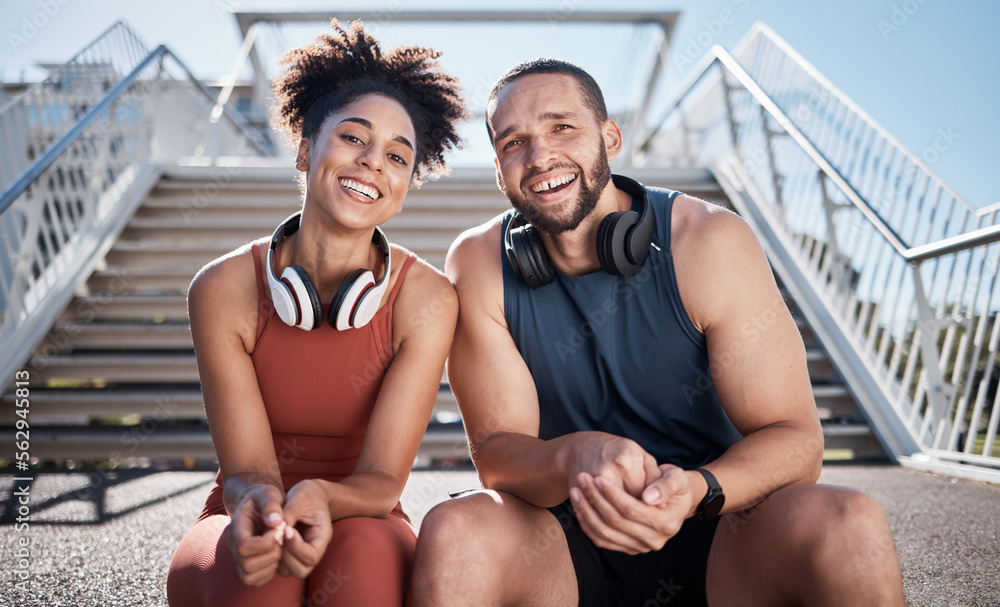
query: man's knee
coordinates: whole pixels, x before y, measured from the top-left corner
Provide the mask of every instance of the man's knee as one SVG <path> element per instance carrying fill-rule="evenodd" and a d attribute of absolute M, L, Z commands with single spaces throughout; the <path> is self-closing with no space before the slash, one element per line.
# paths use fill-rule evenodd
<path fill-rule="evenodd" d="M 844 538 L 840 547 L 843 553 L 841 557 L 851 561 L 856 573 L 863 575 L 886 566 L 893 568 L 898 567 L 898 560 L 892 536 L 883 509 L 872 497 L 856 492 L 850 492 L 845 494 L 838 504 L 838 531 Z"/>
<path fill-rule="evenodd" d="M 821 570 L 837 563 L 839 569 L 848 564 L 862 574 L 866 571 L 884 564 L 896 562 L 895 549 L 883 509 L 876 500 L 862 493 L 850 489 L 818 486 L 812 486 L 811 490 L 804 487 L 799 491 L 801 495 L 794 502 L 794 512 L 789 515 L 793 530 L 792 541 L 799 545 L 800 554 L 807 554 Z"/>
<path fill-rule="evenodd" d="M 422 521 L 418 540 L 421 546 L 426 546 L 436 549 L 446 549 L 448 553 L 453 554 L 466 550 L 477 550 L 479 542 L 485 539 L 485 526 L 498 507 L 497 498 L 489 492 L 479 492 L 474 494 L 444 502 L 431 509 Z"/>

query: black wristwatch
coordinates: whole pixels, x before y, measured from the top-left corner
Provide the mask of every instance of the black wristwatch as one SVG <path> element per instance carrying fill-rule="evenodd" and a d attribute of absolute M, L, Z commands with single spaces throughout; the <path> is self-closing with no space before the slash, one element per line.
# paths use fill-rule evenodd
<path fill-rule="evenodd" d="M 715 477 L 708 471 L 700 468 L 694 469 L 701 474 L 705 479 L 708 485 L 708 489 L 706 494 L 699 504 L 695 511 L 694 518 L 701 520 L 708 521 L 717 517 L 724 505 L 725 499 L 722 489 Z"/>

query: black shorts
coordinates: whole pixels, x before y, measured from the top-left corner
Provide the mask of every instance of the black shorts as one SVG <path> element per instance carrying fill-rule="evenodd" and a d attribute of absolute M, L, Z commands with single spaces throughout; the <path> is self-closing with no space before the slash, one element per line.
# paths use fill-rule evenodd
<path fill-rule="evenodd" d="M 705 593 L 707 560 L 719 518 L 708 522 L 690 519 L 685 521 L 680 531 L 659 551 L 635 555 L 604 549 L 597 547 L 582 530 L 569 500 L 549 510 L 557 519 L 564 530 L 576 573 L 581 607 L 599 606 L 650 607 L 665 605 L 672 607 L 705 606 L 707 602 Z"/>

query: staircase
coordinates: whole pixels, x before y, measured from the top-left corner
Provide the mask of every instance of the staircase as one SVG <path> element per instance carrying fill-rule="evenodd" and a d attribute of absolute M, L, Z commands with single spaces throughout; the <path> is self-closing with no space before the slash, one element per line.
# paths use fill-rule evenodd
<path fill-rule="evenodd" d="M 301 206 L 294 168 L 275 166 L 234 166 L 223 172 L 219 167 L 174 167 L 167 170 L 116 241 L 25 366 L 31 373 L 32 456 L 44 460 L 97 460 L 137 458 L 164 460 L 214 460 L 214 452 L 206 424 L 186 311 L 186 289 L 196 271 L 206 263 L 254 239 L 269 235 L 278 223 Z M 497 190 L 491 172 L 470 171 L 410 192 L 405 211 L 384 226 L 392 241 L 407 247 L 441 268 L 450 242 L 463 230 L 498 214 L 507 203 Z M 460 443 L 459 456 L 465 452 L 454 398 L 444 382 L 435 406 L 436 418 L 454 423 L 442 432 L 437 421 L 430 427 L 421 456 L 450 457 L 456 442 Z M 0 424 L 13 425 L 13 393 L 7 393 Z"/>
<path fill-rule="evenodd" d="M 732 52 L 713 46 L 632 157 L 631 163 L 649 168 L 708 167 L 733 206 L 749 222 L 766 252 L 776 276 L 862 408 L 863 415 L 891 461 L 911 467 L 994 482 L 1000 481 L 1000 357 L 1000 284 L 1000 204 L 974 208 L 764 24 L 757 23 Z"/>
<path fill-rule="evenodd" d="M 254 166 L 178 166 L 167 169 L 97 268 L 89 277 L 24 367 L 31 371 L 31 455 L 43 461 L 90 460 L 155 460 L 186 461 L 215 459 L 204 411 L 186 312 L 186 289 L 196 271 L 208 262 L 252 240 L 268 235 L 282 219 L 300 207 L 300 196 L 290 166 Z M 459 169 L 444 179 L 410 191 L 402 212 L 384 226 L 389 237 L 442 269 L 448 246 L 465 229 L 484 222 L 509 207 L 490 170 Z M 853 400 L 806 324 L 800 325 L 808 346 L 809 369 L 832 456 L 879 457 L 882 453 Z M 442 465 L 469 459 L 464 434 L 453 395 L 443 377 L 433 417 L 420 450 L 417 465 Z M 675 188 L 720 204 L 727 202 L 708 171 L 674 170 L 635 175 L 645 183 Z M 14 393 L 6 393 L 0 413 L 0 426 L 14 424 Z"/>
<path fill-rule="evenodd" d="M 810 373 L 829 458 L 884 458 L 910 466 L 994 481 L 1000 480 L 1000 357 L 1000 205 L 975 210 L 765 26 L 757 24 L 731 54 L 714 46 L 658 124 L 615 168 L 649 185 L 671 187 L 734 209 L 745 218 L 758 236 L 806 343 Z M 220 122 L 213 121 L 215 98 L 163 45 L 120 64 L 110 57 L 83 58 L 82 63 L 106 66 L 105 96 L 90 103 L 68 131 L 54 140 L 0 195 L 0 381 L 9 381 L 16 370 L 29 371 L 31 454 L 35 460 L 193 461 L 213 459 L 186 317 L 185 292 L 193 273 L 208 261 L 266 234 L 299 205 L 290 162 L 273 159 L 270 142 L 224 105 Z M 440 267 L 451 241 L 465 228 L 482 223 L 508 206 L 494 186 L 493 170 L 466 169 L 410 193 L 403 212 L 386 224 L 388 236 Z M 469 458 L 455 401 L 443 377 L 433 414 L 416 465 L 449 465 Z M 0 107 L 0 135 L 12 142 L 23 132 L 26 100 Z M 0 437 L 12 441 L 26 411 L 9 392 L 0 411 Z M 105 35 L 136 48 L 130 28 L 115 26 Z M 37 95 L 58 106 L 58 86 Z"/>

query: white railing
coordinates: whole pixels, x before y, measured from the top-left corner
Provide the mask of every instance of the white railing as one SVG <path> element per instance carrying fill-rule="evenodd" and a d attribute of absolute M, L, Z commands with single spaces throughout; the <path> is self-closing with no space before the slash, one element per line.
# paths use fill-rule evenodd
<path fill-rule="evenodd" d="M 25 148 L 31 162 L 0 194 L 0 385 L 6 385 L 72 298 L 73 293 L 103 257 L 160 175 L 160 162 L 174 162 L 179 156 L 260 155 L 269 153 L 268 144 L 235 113 L 227 109 L 224 120 L 213 124 L 208 121 L 215 98 L 166 47 L 161 45 L 141 58 L 128 72 L 111 74 L 104 66 L 128 65 L 131 60 L 111 61 L 103 54 L 94 56 L 101 69 L 86 63 L 88 54 L 77 55 L 71 68 L 58 69 L 56 74 L 72 74 L 75 79 L 97 78 L 97 83 L 73 85 L 72 90 L 104 90 L 97 99 L 88 99 L 73 122 L 43 148 Z M 50 90 L 45 93 L 47 113 L 65 115 L 80 99 L 72 92 L 65 98 Z M 132 41 L 122 53 L 129 54 L 136 40 L 127 25 L 118 24 L 104 35 Z M 34 106 L 19 97 L 5 107 L 18 114 Z M 113 41 L 99 40 L 87 48 L 111 48 Z"/>
<path fill-rule="evenodd" d="M 62 66 L 52 69 L 44 80 L 31 86 L 24 92 L 0 107 L 0 141 L 4 142 L 0 149 L 0 191 L 4 190 L 58 138 L 67 131 L 122 78 L 131 72 L 150 52 L 144 43 L 125 22 L 118 21 Z"/>
<path fill-rule="evenodd" d="M 1000 209 L 973 210 L 927 168 L 818 75 L 765 28 L 757 26 L 738 49 L 785 102 L 785 107 L 733 56 L 715 46 L 637 160 L 653 166 L 711 166 L 736 207 L 763 236 L 773 265 L 797 300 L 848 383 L 890 455 L 908 464 L 957 470 L 963 474 L 1000 479 L 1000 453 L 996 453 L 999 421 L 997 352 L 1000 341 L 1000 288 L 996 288 L 1000 264 Z M 815 101 L 802 91 L 820 90 Z"/>
<path fill-rule="evenodd" d="M 946 154 L 959 135 L 947 125 L 937 125 L 933 133 L 934 143 L 917 154 L 911 152 L 807 62 L 781 38 L 759 22 L 733 53 L 736 60 L 824 156 L 856 189 L 891 227 L 912 245 L 920 245 L 991 225 L 1000 203 L 977 209 L 973 207 L 946 184 L 930 167 L 942 154 Z"/>

